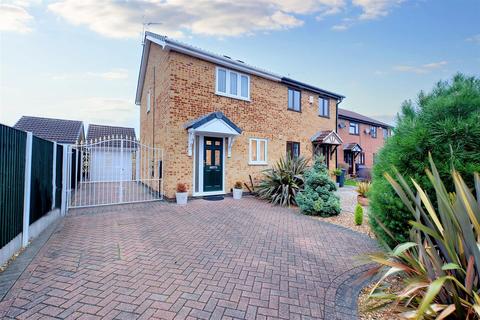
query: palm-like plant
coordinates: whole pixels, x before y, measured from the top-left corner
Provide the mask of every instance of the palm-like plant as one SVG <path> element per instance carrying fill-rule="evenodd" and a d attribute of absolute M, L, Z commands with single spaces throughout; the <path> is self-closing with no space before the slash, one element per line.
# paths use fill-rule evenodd
<path fill-rule="evenodd" d="M 397 171 L 395 179 L 386 173 L 385 176 L 416 220 L 411 222 L 411 242 L 400 244 L 392 251 L 369 255 L 370 260 L 381 264 L 372 273 L 382 272 L 382 276 L 370 294 L 372 298 L 383 299 L 388 302 L 394 301 L 396 309 L 403 317 L 411 319 L 480 319 L 480 248 L 480 176 L 475 172 L 474 177 L 476 195 L 469 189 L 457 171 L 452 172 L 455 189 L 454 194 L 447 192 L 430 155 L 431 171 L 427 169 L 427 175 L 435 190 L 436 208 L 424 190 L 412 179 L 415 191 L 409 187 L 403 177 Z M 380 286 L 385 284 L 385 279 L 395 274 L 400 278 L 400 289 L 387 293 Z"/>
<path fill-rule="evenodd" d="M 304 181 L 303 175 L 307 168 L 308 161 L 303 157 L 297 157 L 293 158 L 288 156 L 278 160 L 278 162 L 270 169 L 268 169 L 263 172 L 264 176 L 258 187 L 258 196 L 271 202 L 283 206 L 289 206 L 296 203 L 295 201 L 295 197 L 298 192 L 303 189 Z"/>

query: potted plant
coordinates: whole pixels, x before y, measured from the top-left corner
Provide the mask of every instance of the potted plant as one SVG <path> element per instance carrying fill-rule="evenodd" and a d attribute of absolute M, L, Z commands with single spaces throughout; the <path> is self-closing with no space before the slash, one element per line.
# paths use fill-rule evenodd
<path fill-rule="evenodd" d="M 234 186 L 233 191 L 233 198 L 237 200 L 241 199 L 242 197 L 243 190 L 242 186 L 242 182 L 241 181 L 237 181 Z"/>
<path fill-rule="evenodd" d="M 332 174 L 336 176 L 336 184 L 337 188 L 342 186 L 343 188 L 343 182 L 341 186 L 342 170 L 340 168 L 336 168 L 332 170 Z"/>
<path fill-rule="evenodd" d="M 176 201 L 178 205 L 187 205 L 188 193 L 187 185 L 184 183 L 178 183 L 176 189 Z"/>
<path fill-rule="evenodd" d="M 356 190 L 358 194 L 357 199 L 358 203 L 363 206 L 368 206 L 369 202 L 367 196 L 368 193 L 371 186 L 371 183 L 369 182 L 359 182 L 358 185 L 357 190 Z"/>

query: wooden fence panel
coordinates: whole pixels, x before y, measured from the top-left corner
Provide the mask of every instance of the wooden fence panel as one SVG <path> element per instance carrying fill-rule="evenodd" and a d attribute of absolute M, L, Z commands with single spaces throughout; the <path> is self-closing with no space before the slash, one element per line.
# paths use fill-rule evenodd
<path fill-rule="evenodd" d="M 32 145 L 32 159 L 33 159 L 31 175 L 31 188 L 30 211 L 30 224 L 32 224 L 50 211 L 51 211 L 53 198 L 52 195 L 53 154 L 53 143 L 49 141 L 33 136 Z"/>
<path fill-rule="evenodd" d="M 24 186 L 25 170 L 26 133 L 22 131 L 0 124 L 0 249 L 22 232 L 23 222 Z"/>

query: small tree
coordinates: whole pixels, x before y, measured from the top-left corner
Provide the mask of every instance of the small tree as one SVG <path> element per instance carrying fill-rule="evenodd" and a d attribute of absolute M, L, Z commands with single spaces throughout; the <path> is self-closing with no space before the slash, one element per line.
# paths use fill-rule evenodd
<path fill-rule="evenodd" d="M 354 221 L 356 225 L 362 225 L 363 221 L 363 207 L 359 204 L 357 204 L 354 211 Z"/>
<path fill-rule="evenodd" d="M 438 83 L 430 93 L 420 92 L 416 103 L 405 102 L 398 117 L 394 135 L 388 138 L 384 147 L 377 155 L 375 164 L 373 168 L 373 182 L 369 197 L 370 202 L 369 215 L 369 221 L 375 234 L 392 248 L 398 244 L 408 241 L 411 227 L 408 221 L 413 219 L 412 213 L 398 196 L 383 174 L 388 173 L 392 175 L 396 174 L 394 167 L 404 176 L 409 186 L 413 187 L 412 178 L 426 189 L 428 196 L 435 195 L 433 185 L 424 173 L 428 165 L 428 153 L 430 152 L 438 165 L 440 176 L 444 181 L 447 190 L 453 190 L 453 180 L 451 176 L 451 171 L 454 167 L 465 179 L 466 184 L 471 188 L 473 187 L 473 172 L 480 172 L 480 78 L 456 74 L 451 81 Z M 386 232 L 385 228 L 389 230 L 393 237 Z"/>
<path fill-rule="evenodd" d="M 296 201 L 303 213 L 308 215 L 331 216 L 338 215 L 340 212 L 340 202 L 339 197 L 334 194 L 336 187 L 335 183 L 330 179 L 329 172 L 326 165 L 325 165 L 323 156 L 320 156 L 315 159 L 313 166 L 304 174 L 305 183 L 304 190 L 297 194 Z"/>

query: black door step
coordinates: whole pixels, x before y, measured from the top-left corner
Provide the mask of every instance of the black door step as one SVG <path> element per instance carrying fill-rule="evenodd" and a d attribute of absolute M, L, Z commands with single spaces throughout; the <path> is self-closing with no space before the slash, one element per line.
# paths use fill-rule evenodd
<path fill-rule="evenodd" d="M 203 199 L 209 201 L 219 201 L 224 200 L 224 196 L 220 195 L 217 195 L 213 196 L 204 196 Z"/>

